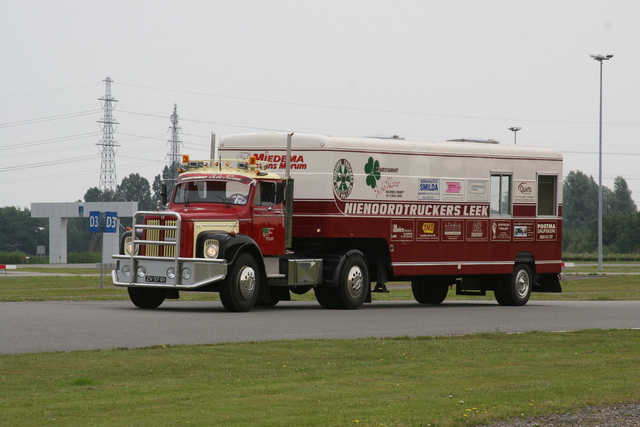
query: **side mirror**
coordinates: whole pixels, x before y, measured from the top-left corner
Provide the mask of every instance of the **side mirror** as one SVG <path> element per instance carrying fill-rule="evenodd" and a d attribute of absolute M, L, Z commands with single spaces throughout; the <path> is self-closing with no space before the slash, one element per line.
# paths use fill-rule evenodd
<path fill-rule="evenodd" d="M 168 205 L 167 204 L 167 188 L 166 184 L 163 183 L 161 187 L 161 191 L 160 196 L 161 194 L 161 204 L 164 206 Z"/>

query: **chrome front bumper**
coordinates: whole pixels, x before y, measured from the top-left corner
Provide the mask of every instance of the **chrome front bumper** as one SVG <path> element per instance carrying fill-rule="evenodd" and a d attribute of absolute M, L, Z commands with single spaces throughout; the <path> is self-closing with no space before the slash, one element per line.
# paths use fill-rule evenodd
<path fill-rule="evenodd" d="M 195 289 L 224 279 L 227 275 L 228 265 L 225 260 L 221 259 L 212 260 L 196 258 L 169 258 L 142 256 L 112 255 L 116 265 L 116 269 L 112 271 L 112 279 L 115 286 L 161 287 L 182 290 Z"/>

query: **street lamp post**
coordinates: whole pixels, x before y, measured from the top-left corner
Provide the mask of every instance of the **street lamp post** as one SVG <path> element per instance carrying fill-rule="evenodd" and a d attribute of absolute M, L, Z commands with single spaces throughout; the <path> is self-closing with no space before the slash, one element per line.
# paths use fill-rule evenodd
<path fill-rule="evenodd" d="M 521 127 L 509 127 L 511 128 L 507 128 L 511 131 L 513 131 L 514 135 L 514 145 L 516 145 L 517 144 L 516 139 L 516 131 L 517 133 L 520 129 L 521 131 Z"/>
<path fill-rule="evenodd" d="M 598 271 L 602 271 L 602 236 L 603 232 L 602 227 L 602 152 L 602 81 L 603 83 L 602 74 L 602 67 L 603 61 L 611 59 L 614 56 L 610 54 L 607 55 L 589 55 L 600 64 L 600 77 L 599 110 L 599 177 L 598 200 Z"/>

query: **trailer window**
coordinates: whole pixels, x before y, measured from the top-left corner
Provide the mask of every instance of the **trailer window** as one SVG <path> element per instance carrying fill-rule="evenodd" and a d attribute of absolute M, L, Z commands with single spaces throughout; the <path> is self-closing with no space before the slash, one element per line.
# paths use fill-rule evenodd
<path fill-rule="evenodd" d="M 550 216 L 556 215 L 556 198 L 557 176 L 543 175 L 538 175 L 538 187 L 537 216 L 543 216 L 545 215 Z"/>
<path fill-rule="evenodd" d="M 490 209 L 492 215 L 511 215 L 511 175 L 495 174 L 491 174 L 491 190 Z"/>

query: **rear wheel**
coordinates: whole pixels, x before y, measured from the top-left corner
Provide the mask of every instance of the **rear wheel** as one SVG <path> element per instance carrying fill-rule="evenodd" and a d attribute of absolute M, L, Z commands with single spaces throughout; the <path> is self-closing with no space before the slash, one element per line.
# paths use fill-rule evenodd
<path fill-rule="evenodd" d="M 360 254 L 354 254 L 347 257 L 340 272 L 338 286 L 335 288 L 329 288 L 332 292 L 332 300 L 336 308 L 345 309 L 358 309 L 363 305 L 369 291 L 370 284 L 367 266 L 365 259 Z"/>
<path fill-rule="evenodd" d="M 513 271 L 512 275 L 507 277 L 501 285 L 501 289 L 495 291 L 496 299 L 500 305 L 513 306 L 524 306 L 528 301 L 531 294 L 533 283 L 533 279 L 530 268 L 527 264 L 516 264 Z"/>
<path fill-rule="evenodd" d="M 260 275 L 258 266 L 254 258 L 250 255 L 245 253 L 240 255 L 235 262 L 230 275 L 227 277 L 220 291 L 220 298 L 224 307 L 229 311 L 236 312 L 244 312 L 248 311 L 255 305 L 258 295 L 260 283 Z"/>
<path fill-rule="evenodd" d="M 449 287 L 449 283 L 442 279 L 435 278 L 433 279 L 420 278 L 412 280 L 411 285 L 413 294 L 416 301 L 422 304 L 439 304 L 444 301 L 448 293 Z"/>
<path fill-rule="evenodd" d="M 128 287 L 128 292 L 131 302 L 137 307 L 147 309 L 154 309 L 160 306 L 164 301 L 166 297 L 167 291 L 164 289 L 134 287 Z"/>

